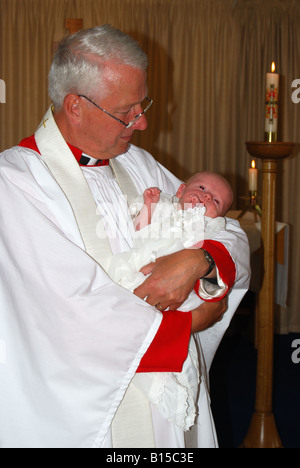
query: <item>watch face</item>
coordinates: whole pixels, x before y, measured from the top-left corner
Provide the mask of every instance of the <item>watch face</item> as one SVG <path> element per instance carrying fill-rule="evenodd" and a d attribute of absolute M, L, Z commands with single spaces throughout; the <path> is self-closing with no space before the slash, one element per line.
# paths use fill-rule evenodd
<path fill-rule="evenodd" d="M 210 254 L 206 251 L 204 251 L 204 254 L 207 261 L 208 261 L 210 265 L 214 264 L 214 261 Z"/>
<path fill-rule="evenodd" d="M 211 273 L 215 266 L 215 264 L 214 260 L 210 254 L 205 250 L 204 249 L 204 254 L 205 258 L 209 264 L 209 267 L 207 272 L 205 276 L 209 275 Z"/>

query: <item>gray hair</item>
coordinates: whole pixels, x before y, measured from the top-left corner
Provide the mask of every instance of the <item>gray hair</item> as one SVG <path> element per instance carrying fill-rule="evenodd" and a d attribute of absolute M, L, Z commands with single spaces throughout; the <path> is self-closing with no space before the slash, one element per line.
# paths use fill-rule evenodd
<path fill-rule="evenodd" d="M 117 29 L 109 25 L 104 25 L 93 28 L 82 30 L 62 40 L 55 53 L 49 74 L 49 95 L 53 103 L 56 110 L 60 110 L 67 95 L 72 93 L 79 94 L 85 94 L 92 96 L 96 90 L 99 92 L 101 85 L 101 77 L 106 61 L 116 61 L 139 69 L 146 70 L 148 66 L 148 60 L 146 55 L 137 42 L 128 35 Z"/>

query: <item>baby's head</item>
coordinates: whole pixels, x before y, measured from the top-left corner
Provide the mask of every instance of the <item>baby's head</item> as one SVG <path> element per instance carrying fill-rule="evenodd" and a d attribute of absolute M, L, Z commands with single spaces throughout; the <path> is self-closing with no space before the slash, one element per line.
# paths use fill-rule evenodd
<path fill-rule="evenodd" d="M 204 204 L 206 208 L 206 216 L 213 218 L 220 216 L 224 216 L 230 207 L 233 201 L 233 193 L 228 181 L 218 174 L 206 171 L 204 172 L 199 172 L 193 175 L 186 183 L 180 186 L 176 194 L 177 198 L 179 198 L 179 202 L 183 209 L 186 207 L 194 207 L 199 204 Z"/>

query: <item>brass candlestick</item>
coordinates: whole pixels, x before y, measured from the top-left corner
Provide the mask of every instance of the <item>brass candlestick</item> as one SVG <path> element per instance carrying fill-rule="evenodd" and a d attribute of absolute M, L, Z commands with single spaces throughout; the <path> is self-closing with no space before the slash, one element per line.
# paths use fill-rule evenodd
<path fill-rule="evenodd" d="M 239 197 L 242 199 L 247 201 L 248 202 L 246 208 L 242 211 L 238 217 L 238 219 L 241 219 L 248 212 L 252 212 L 254 215 L 255 222 L 258 222 L 262 212 L 258 202 L 258 196 L 257 191 L 249 191 L 249 196 L 247 197 Z"/>
<path fill-rule="evenodd" d="M 278 448 L 283 446 L 278 433 L 272 407 L 273 367 L 274 323 L 274 311 L 275 263 L 275 205 L 277 161 L 286 158 L 291 154 L 294 144 L 279 142 L 246 142 L 248 152 L 253 156 L 262 160 L 263 185 L 262 204 L 262 227 L 261 231 L 264 259 L 264 274 L 262 287 L 259 296 L 257 373 L 255 409 L 248 432 L 241 447 L 248 448 Z"/>

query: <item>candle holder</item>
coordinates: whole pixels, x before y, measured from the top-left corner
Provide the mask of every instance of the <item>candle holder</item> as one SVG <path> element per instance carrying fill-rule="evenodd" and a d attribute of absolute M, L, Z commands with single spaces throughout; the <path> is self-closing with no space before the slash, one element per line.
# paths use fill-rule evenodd
<path fill-rule="evenodd" d="M 252 207 L 257 210 L 257 208 L 259 208 L 257 204 L 257 191 L 249 191 L 250 205 Z"/>
<path fill-rule="evenodd" d="M 240 219 L 248 212 L 254 213 L 253 214 L 255 219 L 255 223 L 259 221 L 262 214 L 262 211 L 258 202 L 258 196 L 257 191 L 249 191 L 249 196 L 247 197 L 239 197 L 242 199 L 247 201 L 248 202 L 246 208 L 242 211 L 238 217 L 238 219 Z"/>
<path fill-rule="evenodd" d="M 265 132 L 265 142 L 269 142 L 269 143 L 273 142 L 277 142 L 277 130 L 276 132 L 268 131 L 269 132 Z"/>
<path fill-rule="evenodd" d="M 247 434 L 241 447 L 248 448 L 278 448 L 283 446 L 279 436 L 272 408 L 274 326 L 274 310 L 275 302 L 274 298 L 275 286 L 275 205 L 277 161 L 289 157 L 295 144 L 279 142 L 270 143 L 264 142 L 246 142 L 248 152 L 253 156 L 262 159 L 263 186 L 262 201 L 262 219 L 261 228 L 264 268 L 263 282 L 259 297 L 258 322 L 257 371 L 255 408 Z"/>

